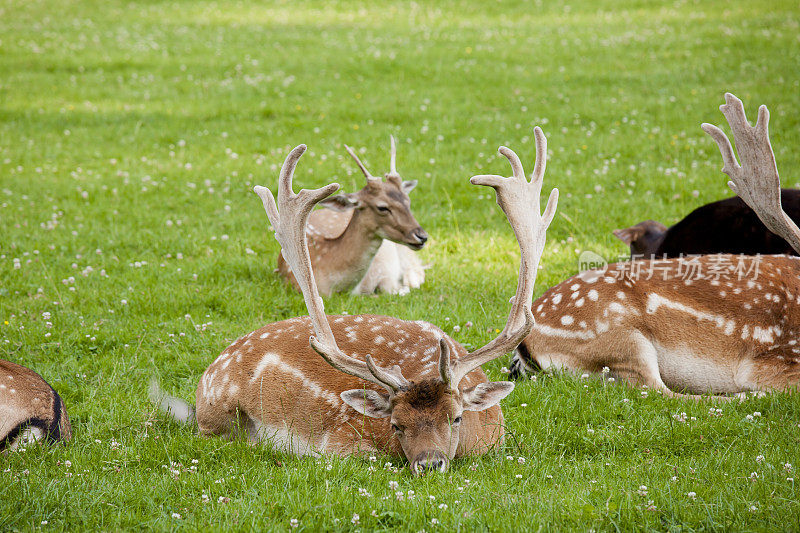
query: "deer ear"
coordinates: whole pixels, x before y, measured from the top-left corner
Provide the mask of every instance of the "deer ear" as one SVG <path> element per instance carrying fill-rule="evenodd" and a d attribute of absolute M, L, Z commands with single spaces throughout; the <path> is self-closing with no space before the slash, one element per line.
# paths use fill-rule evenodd
<path fill-rule="evenodd" d="M 368 389 L 354 389 L 342 392 L 340 396 L 345 403 L 363 415 L 374 418 L 385 418 L 391 416 L 391 403 L 389 397 L 379 392 Z"/>
<path fill-rule="evenodd" d="M 318 205 L 337 211 L 346 211 L 360 207 L 361 203 L 359 199 L 352 193 L 347 193 L 345 194 L 340 194 L 329 197 L 319 202 Z"/>
<path fill-rule="evenodd" d="M 482 383 L 475 386 L 462 392 L 463 409 L 469 411 L 482 411 L 497 404 L 504 398 L 514 390 L 514 383 L 505 381 L 500 382 L 494 382 Z"/>
<path fill-rule="evenodd" d="M 644 231 L 641 227 L 634 226 L 624 229 L 619 229 L 613 230 L 613 234 L 620 240 L 627 245 L 629 245 L 643 235 Z"/>
<path fill-rule="evenodd" d="M 407 194 L 408 194 L 417 186 L 418 182 L 417 180 L 409 180 L 407 181 L 403 181 L 401 187 L 403 191 Z"/>

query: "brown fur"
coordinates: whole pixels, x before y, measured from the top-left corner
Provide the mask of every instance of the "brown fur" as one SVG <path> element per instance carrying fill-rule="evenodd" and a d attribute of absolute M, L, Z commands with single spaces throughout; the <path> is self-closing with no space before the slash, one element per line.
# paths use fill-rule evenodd
<path fill-rule="evenodd" d="M 311 261 L 318 287 L 322 295 L 351 290 L 364 278 L 384 239 L 416 249 L 423 247 L 417 236 L 427 236 L 411 212 L 409 196 L 403 190 L 403 180 L 389 178 L 384 181 L 371 180 L 365 187 L 351 196 L 358 199 L 360 205 L 351 211 L 340 212 L 329 209 L 321 209 L 311 212 L 306 234 Z M 300 290 L 291 269 L 279 253 L 277 270 L 296 290 Z M 388 214 L 380 214 L 377 206 L 388 206 L 392 211 Z"/>
<path fill-rule="evenodd" d="M 53 442 L 67 442 L 71 437 L 71 427 L 64 404 L 60 397 L 41 376 L 26 367 L 0 359 L 0 453 L 17 447 L 20 438 L 26 430 L 36 433 L 38 438 Z"/>
<path fill-rule="evenodd" d="M 573 277 L 553 287 L 535 301 L 532 307 L 537 324 L 517 355 L 530 354 L 526 366 L 533 362 L 545 368 L 554 365 L 578 372 L 599 372 L 607 366 L 612 376 L 667 392 L 684 391 L 696 394 L 727 394 L 797 388 L 800 381 L 800 258 L 785 256 L 750 257 L 718 255 L 609 265 L 606 272 L 589 271 Z M 709 274 L 721 264 L 737 264 L 741 259 L 746 270 L 758 263 L 758 276 L 748 275 L 739 280 L 737 274 L 716 277 Z M 710 279 L 684 280 L 691 261 Z"/>
<path fill-rule="evenodd" d="M 448 387 L 439 379 L 428 379 L 414 384 L 410 389 L 402 395 L 402 399 L 408 403 L 412 408 L 420 410 L 431 408 L 437 405 L 440 399 L 448 393 Z"/>
<path fill-rule="evenodd" d="M 273 439 L 274 444 L 299 454 L 372 452 L 379 451 L 403 456 L 398 439 L 392 432 L 390 418 L 374 419 L 360 414 L 341 400 L 340 394 L 346 390 L 367 388 L 386 394 L 383 388 L 334 369 L 310 347 L 308 340 L 313 330 L 307 316 L 270 324 L 235 341 L 210 365 L 201 378 L 196 395 L 196 418 L 202 434 L 232 436 L 240 429 L 246 430 L 252 438 Z M 454 396 L 435 382 L 438 376 L 439 337 L 445 338 L 455 358 L 466 354 L 464 348 L 433 325 L 423 322 L 410 322 L 386 316 L 361 315 L 357 316 L 328 316 L 338 346 L 346 353 L 363 361 L 368 353 L 379 366 L 401 365 L 405 376 L 415 384 L 395 396 L 393 417 L 409 417 L 409 409 L 426 424 L 439 402 L 452 400 Z M 500 407 L 496 405 L 480 412 L 464 411 L 456 456 L 483 453 L 503 439 L 503 417 Z M 478 367 L 461 381 L 459 389 L 463 390 L 488 381 L 482 370 Z M 433 423 L 441 423 L 440 417 L 455 416 L 446 408 Z M 267 430 L 258 430 L 260 425 L 268 426 Z"/>

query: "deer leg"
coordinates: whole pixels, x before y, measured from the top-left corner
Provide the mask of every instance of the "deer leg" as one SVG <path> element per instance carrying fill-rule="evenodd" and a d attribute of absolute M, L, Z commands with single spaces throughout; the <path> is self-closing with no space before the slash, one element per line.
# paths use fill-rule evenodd
<path fill-rule="evenodd" d="M 668 397 L 694 400 L 696 401 L 709 399 L 727 401 L 734 400 L 734 396 L 703 395 L 687 394 L 673 391 L 663 382 L 658 365 L 658 351 L 651 341 L 638 331 L 634 331 L 628 338 L 623 340 L 615 346 L 616 350 L 616 355 L 608 365 L 611 374 L 618 377 L 632 385 L 639 387 L 645 387 L 655 390 Z"/>

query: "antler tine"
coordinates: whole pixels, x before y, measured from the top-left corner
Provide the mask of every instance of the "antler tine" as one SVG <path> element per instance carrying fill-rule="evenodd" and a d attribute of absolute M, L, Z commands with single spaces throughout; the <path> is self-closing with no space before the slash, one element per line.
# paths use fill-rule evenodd
<path fill-rule="evenodd" d="M 446 385 L 452 388 L 456 388 L 458 384 L 457 381 L 454 385 L 453 374 L 453 370 L 451 364 L 451 355 L 449 346 L 443 336 L 440 340 L 440 348 L 439 371 L 441 378 Z"/>
<path fill-rule="evenodd" d="M 498 151 L 507 158 L 512 166 L 513 176 L 509 178 L 493 175 L 474 176 L 469 180 L 473 184 L 494 187 L 497 195 L 497 202 L 507 217 L 520 247 L 521 257 L 518 284 L 506 324 L 502 332 L 493 340 L 483 347 L 466 355 L 453 365 L 451 387 L 455 388 L 465 375 L 479 366 L 515 348 L 530 332 L 534 324 L 531 306 L 534 286 L 539 262 L 544 249 L 547 229 L 553 220 L 557 208 L 558 189 L 552 190 L 543 214 L 539 215 L 540 196 L 545 165 L 543 160 L 546 156 L 546 139 L 540 128 L 536 127 L 534 131 L 536 142 L 537 159 L 533 179 L 528 183 L 519 157 L 510 148 L 502 147 Z"/>
<path fill-rule="evenodd" d="M 373 176 L 359 158 L 356 154 L 352 148 L 345 144 L 344 146 L 346 150 L 349 154 L 356 162 L 358 166 L 366 178 L 368 183 L 374 180 L 380 181 L 380 178 Z"/>
<path fill-rule="evenodd" d="M 394 136 L 390 134 L 390 143 L 391 147 L 390 156 L 390 168 L 389 175 L 399 176 L 396 167 L 396 141 Z"/>
<path fill-rule="evenodd" d="M 765 105 L 760 106 L 755 127 L 749 126 L 742 101 L 730 93 L 725 93 L 726 104 L 719 106 L 731 128 L 741 164 L 737 163 L 735 154 L 727 135 L 716 126 L 704 122 L 701 127 L 718 144 L 724 164 L 722 169 L 731 179 L 728 183 L 729 187 L 756 213 L 761 221 L 774 233 L 784 238 L 800 254 L 800 229 L 783 210 L 781 204 L 781 185 L 773 150 L 770 143 L 768 127 L 769 119 L 769 112 Z"/>
<path fill-rule="evenodd" d="M 318 353 L 332 366 L 344 372 L 383 386 L 392 392 L 396 392 L 404 379 L 399 372 L 382 370 L 379 374 L 372 372 L 369 365 L 345 354 L 339 349 L 326 316 L 323 301 L 319 293 L 314 277 L 307 244 L 305 230 L 311 210 L 317 203 L 339 189 L 339 185 L 335 183 L 313 190 L 301 189 L 296 195 L 293 191 L 292 182 L 294 171 L 301 156 L 306 150 L 306 145 L 299 145 L 290 152 L 282 167 L 279 180 L 277 204 L 270 190 L 261 186 L 255 186 L 254 190 L 262 200 L 267 215 L 274 229 L 275 236 L 281 246 L 281 252 L 292 270 L 301 289 L 313 327 L 314 335 L 309 338 L 312 348 Z"/>

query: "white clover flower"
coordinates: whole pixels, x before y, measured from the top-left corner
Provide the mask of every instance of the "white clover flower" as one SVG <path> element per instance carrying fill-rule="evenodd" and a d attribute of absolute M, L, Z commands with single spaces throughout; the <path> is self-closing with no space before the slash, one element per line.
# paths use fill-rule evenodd
<path fill-rule="evenodd" d="M 641 485 L 637 491 L 637 494 L 641 496 L 645 496 L 649 493 L 648 492 L 647 486 L 643 485 Z"/>
<path fill-rule="evenodd" d="M 765 461 L 765 457 L 762 455 L 758 455 L 755 459 L 756 462 L 758 463 L 762 463 Z"/>
<path fill-rule="evenodd" d="M 299 526 L 299 522 L 296 518 L 292 518 L 289 522 L 291 527 L 293 528 L 297 528 Z"/>
<path fill-rule="evenodd" d="M 180 514 L 178 513 L 172 513 L 172 518 L 174 519 L 178 519 L 178 520 L 182 518 Z"/>
<path fill-rule="evenodd" d="M 687 497 L 688 497 L 693 500 L 695 500 L 697 495 L 696 494 L 694 491 L 691 491 L 687 493 Z"/>
<path fill-rule="evenodd" d="M 360 516 L 358 514 L 354 513 L 351 519 L 351 521 L 354 525 L 358 525 L 360 520 Z"/>
<path fill-rule="evenodd" d="M 519 464 L 524 464 L 526 460 L 524 457 L 519 457 L 518 456 L 517 461 Z"/>
<path fill-rule="evenodd" d="M 399 483 L 396 481 L 389 481 L 389 488 L 393 490 L 397 490 L 399 487 Z"/>

